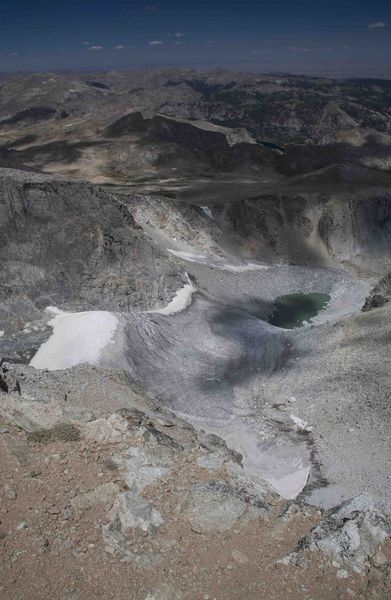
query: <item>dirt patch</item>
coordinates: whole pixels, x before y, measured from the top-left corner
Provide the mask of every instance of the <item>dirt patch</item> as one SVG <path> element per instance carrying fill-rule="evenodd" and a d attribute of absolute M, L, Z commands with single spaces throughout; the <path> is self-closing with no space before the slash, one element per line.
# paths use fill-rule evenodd
<path fill-rule="evenodd" d="M 223 531 L 199 532 L 192 525 L 180 507 L 192 487 L 218 479 L 225 482 L 228 478 L 226 466 L 221 465 L 213 472 L 198 465 L 197 461 L 206 451 L 196 446 L 185 453 L 179 453 L 170 475 L 145 488 L 144 496 L 162 515 L 164 522 L 153 534 L 136 528 L 126 542 L 136 556 L 152 555 L 157 559 L 152 569 L 134 560 L 125 560 L 106 545 L 102 534 L 113 500 L 112 489 L 127 490 L 127 485 L 114 457 L 126 447 L 122 442 L 112 444 L 61 439 L 61 435 L 51 436 L 42 443 L 40 438 L 27 440 L 27 435 L 5 423 L 1 431 L 27 445 L 32 458 L 32 464 L 19 465 L 0 438 L 0 477 L 2 494 L 0 532 L 2 555 L 0 570 L 0 597 L 9 600 L 130 600 L 144 600 L 151 598 L 238 600 L 281 599 L 282 595 L 288 600 L 328 600 L 355 598 L 387 598 L 390 573 L 387 563 L 379 567 L 372 566 L 365 576 L 342 572 L 319 553 L 307 552 L 298 565 L 278 564 L 321 519 L 321 513 L 309 507 L 298 506 L 268 497 L 274 505 L 269 511 L 240 517 L 234 525 Z M 99 500 L 83 503 L 83 510 L 74 510 L 75 498 Z M 136 448 L 141 439 L 131 431 L 128 446 Z M 382 549 L 387 562 L 390 558 L 391 546 L 386 543 Z M 156 426 L 178 436 L 177 427 Z"/>

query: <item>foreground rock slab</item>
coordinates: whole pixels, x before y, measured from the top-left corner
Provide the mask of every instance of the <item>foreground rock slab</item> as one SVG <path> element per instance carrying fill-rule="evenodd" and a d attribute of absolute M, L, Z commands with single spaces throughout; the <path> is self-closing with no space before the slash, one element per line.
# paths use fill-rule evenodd
<path fill-rule="evenodd" d="M 195 600 L 215 598 L 257 600 L 264 598 L 280 600 L 281 585 L 288 600 L 311 597 L 315 600 L 334 600 L 338 598 L 385 598 L 391 575 L 390 566 L 391 546 L 387 540 L 375 551 L 379 536 L 383 536 L 383 520 L 374 516 L 372 507 L 359 500 L 333 517 L 297 502 L 291 503 L 246 483 L 239 457 L 232 453 L 218 437 L 196 431 L 184 422 L 151 408 L 149 413 L 130 408 L 90 421 L 73 421 L 68 424 L 79 432 L 69 438 L 53 435 L 57 425 L 33 435 L 12 423 L 1 419 L 0 452 L 0 479 L 2 503 L 0 542 L 3 557 L 0 568 L 0 596 L 12 600 L 31 597 L 43 600 L 81 598 L 128 600 Z M 350 521 L 358 529 L 362 547 L 372 557 L 360 575 L 339 558 L 337 571 L 335 555 L 317 551 L 300 550 L 295 561 L 275 564 L 305 540 L 318 546 Z M 33 463 L 20 464 L 4 443 L 11 438 L 28 449 Z M 30 583 L 24 575 L 34 571 L 34 580 Z M 363 555 L 355 553 L 354 558 L 358 565 Z M 364 537 L 371 548 L 363 545 Z"/>
<path fill-rule="evenodd" d="M 391 535 L 391 524 L 375 507 L 371 498 L 364 494 L 345 502 L 337 509 L 329 513 L 299 544 L 300 550 L 291 555 L 287 559 L 296 562 L 303 550 L 308 549 L 312 552 L 320 551 L 332 560 L 338 566 L 342 566 L 351 569 L 357 573 L 362 574 L 369 568 L 371 559 L 378 566 L 385 563 L 386 559 L 382 560 L 381 556 L 380 547 Z"/>

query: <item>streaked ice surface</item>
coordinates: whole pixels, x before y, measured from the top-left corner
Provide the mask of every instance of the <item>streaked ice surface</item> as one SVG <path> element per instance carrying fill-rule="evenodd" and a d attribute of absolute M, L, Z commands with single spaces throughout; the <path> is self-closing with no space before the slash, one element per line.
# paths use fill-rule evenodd
<path fill-rule="evenodd" d="M 133 310 L 126 313 L 93 312 L 89 313 L 61 313 L 53 319 L 53 336 L 41 347 L 31 363 L 36 368 L 59 369 L 86 362 L 108 368 L 124 369 L 162 405 L 198 428 L 220 436 L 228 446 L 242 455 L 243 473 L 255 481 L 266 482 L 281 495 L 289 499 L 294 498 L 303 490 L 311 470 L 311 452 L 308 446 L 308 426 L 292 415 L 284 425 L 266 416 L 267 412 L 262 410 L 263 387 L 270 375 L 282 368 L 288 340 L 294 343 L 292 334 L 263 320 L 277 297 L 289 293 L 324 293 L 330 295 L 330 302 L 306 327 L 320 325 L 326 321 L 338 319 L 360 309 L 367 292 L 366 287 L 350 275 L 337 269 L 264 265 L 256 263 L 230 264 L 226 259 L 170 250 L 191 267 L 192 282 L 185 285 L 167 306 L 147 312 Z"/>
<path fill-rule="evenodd" d="M 166 311 L 150 312 L 113 313 L 101 311 L 78 313 L 58 312 L 52 321 L 53 334 L 32 359 L 31 365 L 37 368 L 53 370 L 64 369 L 84 362 L 108 368 L 125 368 L 129 374 L 151 392 L 162 405 L 188 420 L 197 428 L 220 435 L 230 447 L 243 455 L 243 469 L 246 475 L 258 481 L 267 481 L 279 494 L 291 499 L 301 492 L 307 480 L 310 468 L 309 453 L 305 443 L 291 435 L 284 436 L 274 425 L 256 422 L 249 407 L 249 399 L 256 397 L 262 378 L 278 367 L 284 348 L 285 340 L 283 331 L 270 325 L 241 309 L 216 305 L 195 293 L 191 286 L 181 290 Z M 189 306 L 189 297 L 194 299 Z"/>

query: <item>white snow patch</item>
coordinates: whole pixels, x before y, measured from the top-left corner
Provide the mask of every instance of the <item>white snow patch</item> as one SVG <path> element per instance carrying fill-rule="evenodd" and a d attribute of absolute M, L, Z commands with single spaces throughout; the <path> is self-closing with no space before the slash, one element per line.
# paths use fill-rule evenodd
<path fill-rule="evenodd" d="M 225 263 L 221 266 L 216 265 L 217 267 L 230 272 L 239 273 L 248 271 L 261 270 L 268 270 L 270 267 L 267 265 L 263 265 L 256 263 L 249 262 L 244 265 L 234 265 L 227 263 Z"/>
<path fill-rule="evenodd" d="M 3 337 L 5 332 L 4 331 L 0 331 L 0 338 Z"/>
<path fill-rule="evenodd" d="M 178 250 L 168 249 L 169 252 L 175 256 L 191 262 L 195 262 L 208 265 L 210 267 L 216 268 L 222 270 L 237 273 L 256 270 L 268 270 L 271 265 L 264 265 L 257 263 L 250 262 L 240 265 L 235 265 L 228 262 L 224 259 L 219 257 L 214 258 L 203 255 L 200 255 Z"/>
<path fill-rule="evenodd" d="M 207 256 L 195 254 L 190 252 L 168 249 L 168 253 L 169 252 L 175 256 L 182 258 L 191 262 L 204 262 L 207 260 L 209 260 Z"/>
<path fill-rule="evenodd" d="M 177 291 L 174 297 L 170 303 L 166 306 L 162 308 L 149 311 L 146 312 L 150 313 L 155 313 L 165 315 L 175 314 L 184 310 L 191 304 L 192 299 L 192 295 L 195 290 L 192 284 L 185 284 L 181 289 Z"/>
<path fill-rule="evenodd" d="M 47 342 L 42 345 L 29 364 L 37 369 L 46 369 L 51 371 L 65 369 L 84 363 L 97 365 L 103 349 L 111 342 L 118 326 L 118 320 L 114 314 L 104 311 L 92 311 L 76 313 L 69 313 L 60 311 L 50 306 L 48 312 L 56 315 L 49 323 L 53 328 L 53 333 Z"/>
<path fill-rule="evenodd" d="M 290 500 L 295 499 L 302 491 L 307 483 L 310 472 L 310 467 L 304 464 L 299 464 L 295 471 L 279 478 L 275 478 L 271 477 L 267 480 L 277 492 L 280 495 L 284 498 Z"/>
<path fill-rule="evenodd" d="M 290 416 L 291 419 L 300 430 L 307 431 L 312 431 L 312 427 L 308 426 L 307 422 L 296 416 L 292 414 Z"/>

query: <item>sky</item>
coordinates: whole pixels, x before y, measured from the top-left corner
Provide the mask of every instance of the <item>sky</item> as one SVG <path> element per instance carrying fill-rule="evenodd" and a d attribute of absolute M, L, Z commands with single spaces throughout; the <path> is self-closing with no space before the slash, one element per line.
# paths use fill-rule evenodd
<path fill-rule="evenodd" d="M 154 67 L 227 68 L 261 72 L 275 71 L 335 76 L 391 77 L 391 0 L 188 0 L 93 0 L 0 0 L 0 72 L 76 69 L 90 70 L 122 67 L 135 68 Z"/>

